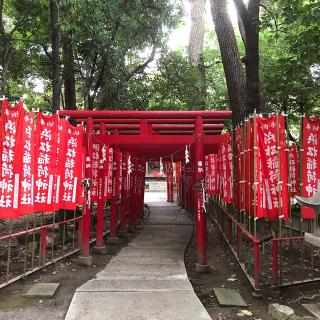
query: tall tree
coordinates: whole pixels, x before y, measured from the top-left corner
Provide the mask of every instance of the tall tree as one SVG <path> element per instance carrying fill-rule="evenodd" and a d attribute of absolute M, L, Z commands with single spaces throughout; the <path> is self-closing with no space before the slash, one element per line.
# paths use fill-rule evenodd
<path fill-rule="evenodd" d="M 230 19 L 227 8 L 227 0 L 211 0 L 211 8 L 214 25 L 219 44 L 221 55 L 221 57 L 224 69 L 230 104 L 230 107 L 233 112 L 233 124 L 237 124 L 244 119 L 246 112 L 246 85 L 245 78 L 239 54 L 235 34 Z"/>
<path fill-rule="evenodd" d="M 204 10 L 205 2 L 204 0 L 191 0 L 191 26 L 189 38 L 188 50 L 189 60 L 191 65 L 198 70 L 199 74 L 201 83 L 196 99 L 189 108 L 193 109 L 197 108 L 204 109 L 206 105 L 206 74 L 205 67 L 202 54 L 203 50 L 204 39 L 205 31 Z"/>
<path fill-rule="evenodd" d="M 62 38 L 63 63 L 63 73 L 64 95 L 64 103 L 65 109 L 72 110 L 76 110 L 76 82 L 75 78 L 74 57 L 73 44 L 72 39 L 70 35 L 64 35 Z"/>
<path fill-rule="evenodd" d="M 234 0 L 234 2 L 241 20 L 240 25 L 243 26 L 243 32 L 241 32 L 245 47 L 245 56 L 243 60 L 245 64 L 246 74 L 247 107 L 245 112 L 248 114 L 252 114 L 255 108 L 257 112 L 260 112 L 260 89 L 259 66 L 259 22 L 260 0 L 249 0 L 247 8 L 243 0 Z"/>
<path fill-rule="evenodd" d="M 56 0 L 50 0 L 50 12 L 51 30 L 51 34 L 52 60 L 51 58 L 52 64 L 52 107 L 53 111 L 60 110 L 60 92 L 61 88 L 60 73 L 60 68 L 59 45 L 59 40 L 58 17 L 58 8 Z"/>
<path fill-rule="evenodd" d="M 204 21 L 204 0 L 191 0 L 191 25 L 189 38 L 188 51 L 189 57 L 191 64 L 196 66 L 199 64 L 203 49 L 204 39 L 205 28 Z"/>
<path fill-rule="evenodd" d="M 9 62 L 11 54 L 11 39 L 10 35 L 6 33 L 5 29 L 3 13 L 4 13 L 4 0 L 0 0 L 0 34 L 2 51 L 1 64 L 2 68 L 1 75 L 1 85 L 0 90 L 2 94 L 6 94 L 6 88 L 7 78 L 9 66 Z"/>

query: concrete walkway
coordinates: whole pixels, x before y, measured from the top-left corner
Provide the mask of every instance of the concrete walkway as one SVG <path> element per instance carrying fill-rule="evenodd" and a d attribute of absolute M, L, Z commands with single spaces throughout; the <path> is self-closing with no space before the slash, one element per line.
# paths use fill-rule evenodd
<path fill-rule="evenodd" d="M 192 232 L 192 224 L 185 212 L 174 205 L 166 202 L 148 202 L 151 213 L 149 221 L 140 234 L 114 257 L 104 270 L 97 274 L 96 279 L 90 280 L 76 290 L 65 319 L 70 320 L 171 320 L 192 320 L 211 319 L 206 310 L 197 297 L 187 277 L 184 262 L 184 253 Z"/>

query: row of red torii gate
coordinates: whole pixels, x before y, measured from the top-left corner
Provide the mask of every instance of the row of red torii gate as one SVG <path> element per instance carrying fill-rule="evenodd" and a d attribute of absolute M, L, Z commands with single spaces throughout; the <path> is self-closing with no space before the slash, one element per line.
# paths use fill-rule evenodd
<path fill-rule="evenodd" d="M 113 166 L 109 170 L 114 171 L 108 185 L 104 186 L 105 190 L 98 190 L 97 205 L 96 250 L 104 250 L 103 225 L 105 201 L 105 197 L 99 197 L 99 193 L 111 191 L 110 234 L 108 240 L 112 242 L 117 242 L 118 223 L 120 219 L 119 232 L 126 232 L 128 228 L 134 228 L 137 220 L 143 212 L 144 205 L 145 169 L 146 161 L 162 161 L 167 164 L 168 175 L 167 184 L 168 201 L 173 201 L 172 162 L 185 162 L 186 156 L 186 150 L 192 160 L 189 164 L 192 184 L 199 187 L 190 188 L 182 181 L 179 197 L 181 207 L 192 210 L 195 215 L 198 257 L 197 267 L 205 269 L 207 265 L 206 246 L 206 221 L 201 184 L 204 180 L 204 155 L 212 153 L 216 153 L 223 138 L 221 134 L 225 120 L 231 118 L 231 111 L 86 111 L 63 110 L 58 113 L 63 117 L 68 117 L 78 124 L 83 123 L 85 130 L 84 140 L 86 147 L 84 195 L 84 210 L 82 224 L 81 246 L 82 250 L 80 260 L 85 264 L 91 264 L 89 248 L 93 188 L 92 183 L 95 173 L 93 164 L 96 158 L 97 150 L 95 146 L 99 145 L 103 157 L 109 157 L 104 146 L 113 147 Z"/>

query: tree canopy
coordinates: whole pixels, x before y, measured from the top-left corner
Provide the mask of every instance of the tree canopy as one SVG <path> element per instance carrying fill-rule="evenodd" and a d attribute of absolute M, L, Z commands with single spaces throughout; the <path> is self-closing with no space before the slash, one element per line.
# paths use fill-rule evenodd
<path fill-rule="evenodd" d="M 194 26 L 190 39 L 195 39 L 204 26 L 205 37 L 199 45 L 189 42 L 189 50 L 196 52 L 197 68 L 188 54 L 188 48 L 170 49 L 167 44 L 171 32 L 181 24 L 184 16 L 184 1 L 164 0 L 50 0 L 0 0 L 0 94 L 9 96 L 12 100 L 19 99 L 22 94 L 27 94 L 27 106 L 50 110 L 54 109 L 52 95 L 59 95 L 61 108 L 98 109 L 218 109 L 239 107 L 237 100 L 232 100 L 226 69 L 222 38 L 209 25 L 204 25 L 200 14 L 209 15 L 201 0 L 191 1 L 197 14 L 192 16 L 201 28 Z M 255 108 L 263 112 L 281 111 L 288 112 L 297 118 L 302 113 L 318 113 L 320 108 L 320 55 L 319 51 L 320 35 L 320 0 L 250 0 L 247 6 L 243 0 L 233 0 L 238 12 L 238 21 L 232 21 L 231 27 L 234 33 L 239 70 L 246 84 L 245 93 L 248 100 L 245 104 L 248 114 Z M 211 0 L 213 10 L 227 4 L 227 0 Z M 53 20 L 54 13 L 52 4 L 56 4 L 57 21 Z M 56 93 L 53 89 L 54 83 L 59 89 Z M 54 41 L 54 29 L 57 36 Z"/>

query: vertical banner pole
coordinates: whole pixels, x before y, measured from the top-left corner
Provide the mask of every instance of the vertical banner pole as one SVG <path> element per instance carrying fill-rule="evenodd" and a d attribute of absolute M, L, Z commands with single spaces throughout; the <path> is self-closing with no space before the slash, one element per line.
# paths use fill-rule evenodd
<path fill-rule="evenodd" d="M 170 164 L 171 170 L 171 180 L 170 195 L 170 202 L 172 202 L 173 204 L 174 200 L 174 179 L 173 170 L 174 170 L 173 166 L 173 162 L 171 160 Z"/>
<path fill-rule="evenodd" d="M 142 205 L 141 212 L 142 210 L 142 215 L 144 215 L 144 202 L 145 188 L 145 184 L 146 168 L 146 161 L 144 160 L 142 160 L 142 184 L 141 189 L 142 187 L 141 200 L 141 207 Z"/>
<path fill-rule="evenodd" d="M 254 110 L 253 121 L 253 154 L 254 160 L 253 158 L 254 163 L 253 172 L 253 176 L 254 198 L 254 234 L 256 237 L 257 231 L 256 221 L 257 219 L 257 205 L 258 201 L 257 196 L 258 177 L 256 176 L 258 175 L 257 168 L 257 130 L 256 125 L 257 127 L 256 119 L 257 113 L 256 115 L 256 110 Z"/>
<path fill-rule="evenodd" d="M 243 183 L 243 221 L 245 227 L 246 225 L 246 185 L 248 181 L 246 181 L 247 178 L 246 171 L 247 147 L 246 125 L 246 120 L 245 122 L 244 120 L 242 129 L 243 137 L 243 177 L 242 175 Z"/>
<path fill-rule="evenodd" d="M 171 166 L 169 161 L 167 161 L 166 164 L 167 183 L 167 201 L 170 202 L 171 202 Z"/>
<path fill-rule="evenodd" d="M 90 184 L 92 180 L 92 161 L 93 145 L 92 141 L 93 127 L 93 118 L 87 118 L 87 131 L 86 137 L 87 139 L 86 154 L 85 177 L 88 182 L 85 188 L 85 200 L 84 207 L 82 229 L 83 227 L 81 246 L 82 246 L 81 255 L 79 258 L 79 263 L 83 265 L 91 265 L 92 261 L 92 257 L 89 254 L 90 231 L 91 223 L 91 203 Z"/>
<path fill-rule="evenodd" d="M 288 116 L 284 115 L 284 120 L 285 126 L 287 129 L 286 141 L 287 145 L 286 147 L 287 151 L 286 150 L 287 154 L 288 170 L 287 175 L 288 173 L 288 187 L 289 205 L 289 209 L 290 229 L 290 237 L 294 236 L 293 235 L 293 220 L 291 215 L 292 213 L 291 207 L 291 203 L 292 183 L 291 175 L 290 171 L 291 165 L 290 166 L 291 160 L 291 152 L 289 144 L 289 133 L 288 135 L 289 129 Z"/>
<path fill-rule="evenodd" d="M 110 223 L 110 237 L 108 240 L 109 243 L 114 243 L 113 239 L 111 238 L 116 238 L 116 233 L 118 218 L 118 194 L 120 175 L 120 169 L 121 157 L 120 150 L 119 146 L 115 146 L 114 149 L 113 171 L 112 184 L 112 195 L 111 202 Z"/>
<path fill-rule="evenodd" d="M 129 202 L 128 223 L 129 224 L 128 231 L 130 232 L 134 232 L 135 228 L 134 209 L 134 203 L 135 199 L 134 198 L 135 178 L 135 173 L 136 169 L 135 164 L 135 160 L 131 159 L 131 173 L 129 177 L 130 187 L 129 193 L 130 197 Z"/>
<path fill-rule="evenodd" d="M 303 183 L 302 172 L 303 171 L 302 166 L 303 140 L 303 128 L 304 116 L 301 116 L 300 131 L 299 151 L 299 174 L 300 178 L 299 189 L 299 195 L 302 196 L 303 187 Z M 303 235 L 302 225 L 303 221 L 302 206 L 300 206 L 300 216 L 299 227 L 301 235 L 302 237 Z"/>
<path fill-rule="evenodd" d="M 121 185 L 122 183 L 121 194 L 121 214 L 120 231 L 123 236 L 126 232 L 127 216 L 127 193 L 128 173 L 127 163 L 128 159 L 128 153 L 124 154 L 123 152 L 122 171 L 122 178 Z"/>
<path fill-rule="evenodd" d="M 97 253 L 105 253 L 105 247 L 103 239 L 104 216 L 104 181 L 104 172 L 105 168 L 104 159 L 99 159 L 100 163 L 99 162 L 98 183 L 98 196 L 97 215 L 96 238 L 96 244 L 93 250 Z M 101 123 L 100 128 L 100 135 L 104 135 L 106 127 L 104 123 Z M 100 146 L 100 148 L 105 148 L 104 146 Z"/>
<path fill-rule="evenodd" d="M 249 116 L 248 123 L 248 136 L 249 134 L 248 141 L 247 151 L 248 159 L 248 203 L 248 225 L 248 229 L 251 234 L 251 216 L 252 212 L 251 203 L 252 199 L 251 198 L 251 187 L 252 189 L 251 181 L 252 177 L 251 176 L 252 172 L 251 167 L 252 163 L 251 162 L 251 147 L 252 149 L 251 142 L 251 120 Z M 249 251 L 249 258 L 250 256 L 250 249 Z"/>
<path fill-rule="evenodd" d="M 196 271 L 201 273 L 205 273 L 209 271 L 209 267 L 207 264 L 206 239 L 206 216 L 203 209 L 203 205 L 202 192 L 199 186 L 194 191 L 194 210 L 196 218 L 196 233 L 198 256 L 198 262 L 196 265 Z M 194 169 L 195 183 L 201 186 L 201 182 L 204 178 L 204 166 L 203 143 L 203 121 L 201 117 L 197 117 L 196 122 L 196 131 L 195 152 Z"/>
<path fill-rule="evenodd" d="M 183 210 L 185 207 L 185 166 L 186 166 L 184 162 L 181 162 L 181 181 L 180 196 L 180 205 Z"/>
<path fill-rule="evenodd" d="M 281 239 L 282 231 L 282 206 L 282 194 L 281 175 L 280 171 L 281 169 L 281 163 L 280 165 L 281 159 L 280 141 L 279 122 L 279 115 L 277 112 L 276 116 L 277 144 L 277 148 L 278 154 L 277 152 L 278 160 L 278 209 L 279 229 L 279 236 Z"/>

